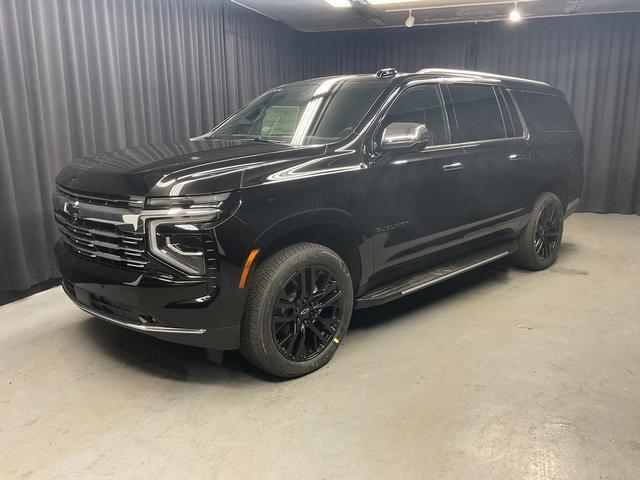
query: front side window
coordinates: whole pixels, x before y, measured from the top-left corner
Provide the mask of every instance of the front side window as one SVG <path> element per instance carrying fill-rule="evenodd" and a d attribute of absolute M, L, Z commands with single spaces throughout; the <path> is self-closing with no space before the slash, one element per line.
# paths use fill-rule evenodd
<path fill-rule="evenodd" d="M 446 128 L 442 105 L 439 93 L 438 86 L 434 84 L 426 84 L 409 88 L 400 95 L 390 108 L 384 118 L 382 125 L 383 129 L 390 124 L 398 122 L 403 123 L 415 123 L 425 125 L 427 129 L 432 135 L 432 145 L 440 145 L 448 143 Z"/>
<path fill-rule="evenodd" d="M 502 115 L 493 87 L 488 85 L 464 84 L 453 84 L 448 87 L 453 107 L 454 116 L 452 128 L 455 143 L 506 138 L 506 132 Z"/>
<path fill-rule="evenodd" d="M 329 79 L 288 85 L 272 90 L 240 110 L 227 121 L 212 131 L 212 138 L 229 139 L 239 139 L 244 138 L 271 141 L 296 145 L 324 144 L 340 140 L 352 133 L 389 83 L 378 79 L 355 80 L 344 77 L 334 77 Z"/>

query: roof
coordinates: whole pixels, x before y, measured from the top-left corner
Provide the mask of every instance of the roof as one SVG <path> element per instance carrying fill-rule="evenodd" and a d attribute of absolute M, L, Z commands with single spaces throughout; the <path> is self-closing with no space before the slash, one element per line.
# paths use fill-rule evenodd
<path fill-rule="evenodd" d="M 433 78 L 441 78 L 448 81 L 457 80 L 471 82 L 482 82 L 495 83 L 514 88 L 521 88 L 526 87 L 538 90 L 556 90 L 547 83 L 536 80 L 490 73 L 467 70 L 463 70 L 439 68 L 425 68 L 413 73 L 408 73 L 396 72 L 395 69 L 386 68 L 378 71 L 381 72 L 388 72 L 392 70 L 395 72 L 390 75 L 386 74 L 382 77 L 378 77 L 376 73 L 345 75 L 322 77 L 293 82 L 293 84 L 317 84 L 326 81 L 338 80 L 342 79 L 349 82 L 356 81 L 372 81 L 386 83 L 389 85 L 396 85 L 406 80 L 428 77 Z"/>

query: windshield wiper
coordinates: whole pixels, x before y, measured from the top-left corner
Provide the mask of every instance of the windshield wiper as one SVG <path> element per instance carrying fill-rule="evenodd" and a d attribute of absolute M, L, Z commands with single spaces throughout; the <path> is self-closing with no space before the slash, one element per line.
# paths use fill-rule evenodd
<path fill-rule="evenodd" d="M 256 142 L 262 143 L 281 144 L 286 144 L 288 143 L 281 140 L 279 140 L 265 139 L 261 137 L 253 137 L 252 140 Z"/>
<path fill-rule="evenodd" d="M 252 141 L 260 143 L 281 144 L 286 144 L 288 143 L 280 140 L 267 139 L 260 136 L 257 136 L 245 134 L 230 134 L 230 135 L 215 137 L 217 136 L 212 136 L 209 138 L 222 140 L 229 139 L 239 139 Z"/>

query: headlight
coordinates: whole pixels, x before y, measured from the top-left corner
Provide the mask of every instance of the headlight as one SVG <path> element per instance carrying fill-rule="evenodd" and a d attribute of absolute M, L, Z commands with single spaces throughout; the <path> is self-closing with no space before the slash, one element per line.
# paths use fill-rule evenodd
<path fill-rule="evenodd" d="M 203 276 L 206 272 L 205 259 L 204 234 L 203 230 L 211 226 L 197 222 L 205 222 L 211 218 L 191 218 L 183 220 L 158 219 L 149 221 L 149 244 L 151 253 L 160 259 L 189 275 Z"/>
<path fill-rule="evenodd" d="M 210 242 L 209 235 L 214 225 L 220 221 L 222 203 L 229 197 L 230 193 L 210 195 L 200 195 L 173 197 L 150 197 L 146 199 L 145 208 L 136 218 L 147 224 L 149 250 L 152 255 L 188 275 L 203 276 L 207 273 L 206 243 Z"/>

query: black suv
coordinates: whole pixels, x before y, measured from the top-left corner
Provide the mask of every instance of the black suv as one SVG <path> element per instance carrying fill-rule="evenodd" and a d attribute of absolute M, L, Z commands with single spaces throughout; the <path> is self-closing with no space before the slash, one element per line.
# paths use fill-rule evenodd
<path fill-rule="evenodd" d="M 263 94 L 206 134 L 184 142 L 134 148 L 75 161 L 58 175 L 54 206 L 62 237 L 55 247 L 67 294 L 80 308 L 107 321 L 166 340 L 204 347 L 216 352 L 238 348 L 255 365 L 278 376 L 293 377 L 309 373 L 329 361 L 346 334 L 353 309 L 380 305 L 511 254 L 518 265 L 536 271 L 554 263 L 562 236 L 564 218 L 574 210 L 581 194 L 583 145 L 575 119 L 562 93 L 542 82 L 468 71 L 429 69 L 407 74 L 386 68 L 373 75 L 352 75 L 308 80 L 277 87 Z"/>

